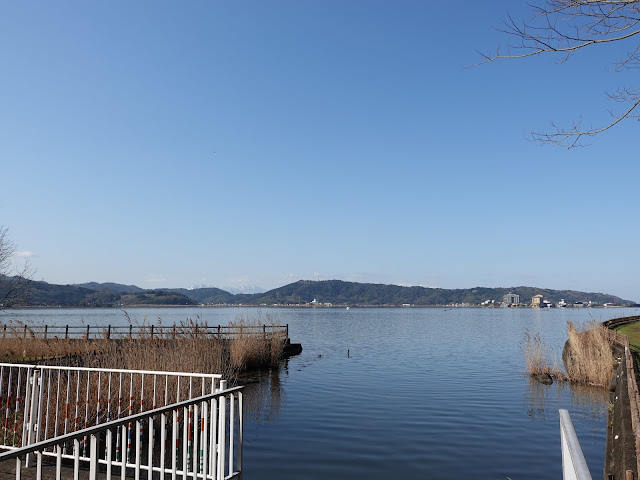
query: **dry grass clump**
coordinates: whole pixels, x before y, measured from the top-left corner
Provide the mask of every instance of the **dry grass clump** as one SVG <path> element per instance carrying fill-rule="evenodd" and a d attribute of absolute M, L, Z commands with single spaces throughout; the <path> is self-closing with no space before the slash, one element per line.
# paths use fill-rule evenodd
<path fill-rule="evenodd" d="M 597 322 L 591 322 L 583 326 L 576 326 L 573 322 L 568 322 L 568 339 L 565 352 L 562 356 L 567 373 L 560 367 L 557 352 L 549 348 L 541 339 L 539 333 L 532 335 L 527 331 L 521 346 L 522 351 L 526 366 L 527 373 L 532 376 L 547 374 L 558 380 L 568 380 L 574 383 L 606 386 L 611 378 L 613 367 L 613 357 L 607 329 Z"/>
<path fill-rule="evenodd" d="M 0 361 L 7 362 L 33 363 L 55 358 L 82 356 L 101 349 L 106 343 L 106 337 L 89 339 L 84 338 L 70 339 L 51 337 L 45 338 L 36 334 L 33 329 L 19 321 L 11 321 L 4 326 L 0 335 Z"/>
<path fill-rule="evenodd" d="M 582 326 L 577 326 L 568 321 L 568 331 L 569 337 L 566 354 L 564 357 L 568 375 L 572 382 L 602 386 L 606 386 L 611 378 L 614 366 L 611 346 L 607 329 L 594 321 Z"/>
<path fill-rule="evenodd" d="M 178 372 L 222 374 L 225 379 L 235 379 L 236 372 L 230 365 L 223 340 L 202 333 L 204 324 L 199 324 L 189 319 L 175 326 L 165 327 L 159 322 L 153 325 L 153 335 L 150 323 L 144 322 L 142 334 L 131 338 L 124 338 L 108 341 L 102 350 L 83 359 L 83 366 L 99 368 L 123 368 L 133 370 L 156 370 Z"/>
<path fill-rule="evenodd" d="M 256 322 L 249 322 L 245 319 L 240 317 L 229 325 L 235 327 L 239 333 L 231 337 L 228 342 L 228 346 L 230 361 L 233 368 L 241 371 L 248 370 L 265 366 L 273 366 L 277 365 L 282 353 L 286 339 L 282 333 L 272 333 L 268 338 L 263 328 L 263 334 L 259 333 L 264 324 L 259 316 Z M 273 327 L 275 324 L 271 316 L 267 315 L 267 319 Z M 256 326 L 258 333 L 256 334 Z"/>
<path fill-rule="evenodd" d="M 527 330 L 524 338 L 521 344 L 521 348 L 527 368 L 527 373 L 531 376 L 541 375 L 546 374 L 559 380 L 566 380 L 567 376 L 558 362 L 558 357 L 555 351 L 549 348 L 541 338 L 539 332 L 533 335 Z"/>
<path fill-rule="evenodd" d="M 221 330 L 198 317 L 168 326 L 163 325 L 160 318 L 154 323 L 145 321 L 136 327 L 136 335 L 108 339 L 105 331 L 101 338 L 41 338 L 22 324 L 9 325 L 5 338 L 0 338 L 0 362 L 44 363 L 95 368 L 118 368 L 134 370 L 155 370 L 198 373 L 216 373 L 233 383 L 239 372 L 251 369 L 276 366 L 281 356 L 286 338 L 285 329 L 280 329 L 274 317 L 267 315 L 263 318 L 259 313 L 255 318 L 239 317 L 227 327 Z"/>

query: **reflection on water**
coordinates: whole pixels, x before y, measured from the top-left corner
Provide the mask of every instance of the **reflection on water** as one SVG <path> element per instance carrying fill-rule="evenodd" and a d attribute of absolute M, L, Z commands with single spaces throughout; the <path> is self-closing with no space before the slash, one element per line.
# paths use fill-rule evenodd
<path fill-rule="evenodd" d="M 572 384 L 562 381 L 556 381 L 551 385 L 545 385 L 537 381 L 533 377 L 529 377 L 525 400 L 525 404 L 527 408 L 527 415 L 533 420 L 556 420 L 558 416 L 557 406 L 561 404 L 565 405 L 563 408 L 580 412 L 595 421 L 601 421 L 604 414 L 606 418 L 606 407 L 609 396 L 608 391 L 604 388 L 587 385 Z"/>
<path fill-rule="evenodd" d="M 244 411 L 247 421 L 253 422 L 259 424 L 268 424 L 273 422 L 279 416 L 280 408 L 286 397 L 284 389 L 282 388 L 280 375 L 288 375 L 288 364 L 289 360 L 285 359 L 280 362 L 280 368 L 273 368 L 266 370 L 249 372 L 241 375 L 237 383 L 245 386 L 244 392 Z"/>

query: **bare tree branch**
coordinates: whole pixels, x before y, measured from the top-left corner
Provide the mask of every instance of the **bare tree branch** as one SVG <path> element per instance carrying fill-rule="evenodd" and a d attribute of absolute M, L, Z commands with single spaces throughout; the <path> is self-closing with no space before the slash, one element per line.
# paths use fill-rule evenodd
<path fill-rule="evenodd" d="M 31 265 L 28 259 L 25 259 L 21 267 L 15 265 L 16 245 L 8 238 L 8 228 L 0 225 L 0 306 L 22 299 L 28 293 L 31 281 L 35 274 L 35 270 Z"/>
<path fill-rule="evenodd" d="M 545 54 L 556 54 L 560 56 L 559 63 L 564 63 L 574 54 L 589 48 L 602 47 L 615 44 L 627 49 L 620 59 L 612 60 L 613 71 L 640 68 L 640 0 L 541 0 L 541 5 L 530 5 L 534 14 L 528 21 L 517 22 L 510 16 L 498 30 L 517 41 L 508 45 L 505 54 L 498 49 L 492 54 L 481 54 L 483 60 L 474 66 L 503 59 L 519 59 Z M 625 88 L 607 96 L 616 103 L 626 104 L 625 108 L 618 112 L 611 112 L 613 119 L 599 127 L 583 129 L 580 121 L 567 128 L 561 128 L 552 124 L 552 132 L 532 132 L 532 138 L 542 143 L 549 143 L 572 148 L 581 145 L 581 140 L 606 131 L 627 119 L 640 117 L 640 88 L 631 89 Z"/>

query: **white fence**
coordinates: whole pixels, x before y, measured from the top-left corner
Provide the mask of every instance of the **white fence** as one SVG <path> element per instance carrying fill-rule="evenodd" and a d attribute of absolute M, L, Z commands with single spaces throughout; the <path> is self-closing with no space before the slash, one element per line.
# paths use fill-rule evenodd
<path fill-rule="evenodd" d="M 15 460 L 15 479 L 21 480 L 23 472 L 22 459 L 29 463 L 28 456 L 35 455 L 35 477 L 39 480 L 45 475 L 78 479 L 82 467 L 88 467 L 90 480 L 104 479 L 109 480 L 133 475 L 135 480 L 139 480 L 143 473 L 148 480 L 157 474 L 159 478 L 217 480 L 237 478 L 241 475 L 242 465 L 243 406 L 241 387 L 226 389 L 224 380 L 222 386 L 223 390 L 111 421 L 15 449 L 0 454 L 0 462 Z M 126 457 L 119 458 L 114 447 L 118 436 L 130 438 L 133 430 L 135 446 Z M 88 454 L 81 453 L 86 437 L 90 440 Z M 70 446 L 70 454 L 64 454 L 66 446 Z"/>
<path fill-rule="evenodd" d="M 220 389 L 221 375 L 114 369 L 93 369 L 78 367 L 70 367 L 0 364 L 0 422 L 4 421 L 0 434 L 0 450 L 16 448 L 106 422 L 125 417 L 151 409 L 214 392 Z M 121 437 L 119 432 L 116 441 L 116 450 L 129 455 L 131 438 Z M 82 444 L 84 454 L 87 450 L 88 444 L 86 440 Z"/>
<path fill-rule="evenodd" d="M 564 409 L 559 409 L 560 419 L 561 440 L 562 458 L 563 480 L 591 480 L 592 478 L 587 466 L 585 459 L 572 423 L 568 411 Z"/>

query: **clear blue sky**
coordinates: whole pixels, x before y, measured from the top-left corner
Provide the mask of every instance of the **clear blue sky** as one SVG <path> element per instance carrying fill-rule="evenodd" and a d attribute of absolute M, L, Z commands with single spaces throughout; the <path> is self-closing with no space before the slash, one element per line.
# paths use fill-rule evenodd
<path fill-rule="evenodd" d="M 491 26 L 499 25 L 509 11 L 517 19 L 529 14 L 525 1 L 462 2 L 293 0 L 289 1 L 91 2 L 3 2 L 0 6 L 0 223 L 38 269 L 37 277 L 53 283 L 116 282 L 151 288 L 249 284 L 272 288 L 301 279 L 334 279 L 456 288 L 521 285 L 606 292 L 639 301 L 638 124 L 630 121 L 592 141 L 591 147 L 568 150 L 530 143 L 527 132 L 546 128 L 551 120 L 566 125 L 581 115 L 594 126 L 609 118 L 604 92 L 632 77 L 610 72 L 610 63 L 625 51 L 602 47 L 559 66 L 552 57 L 497 63 L 465 70 L 480 59 L 475 49 L 488 52 L 507 40 Z"/>

